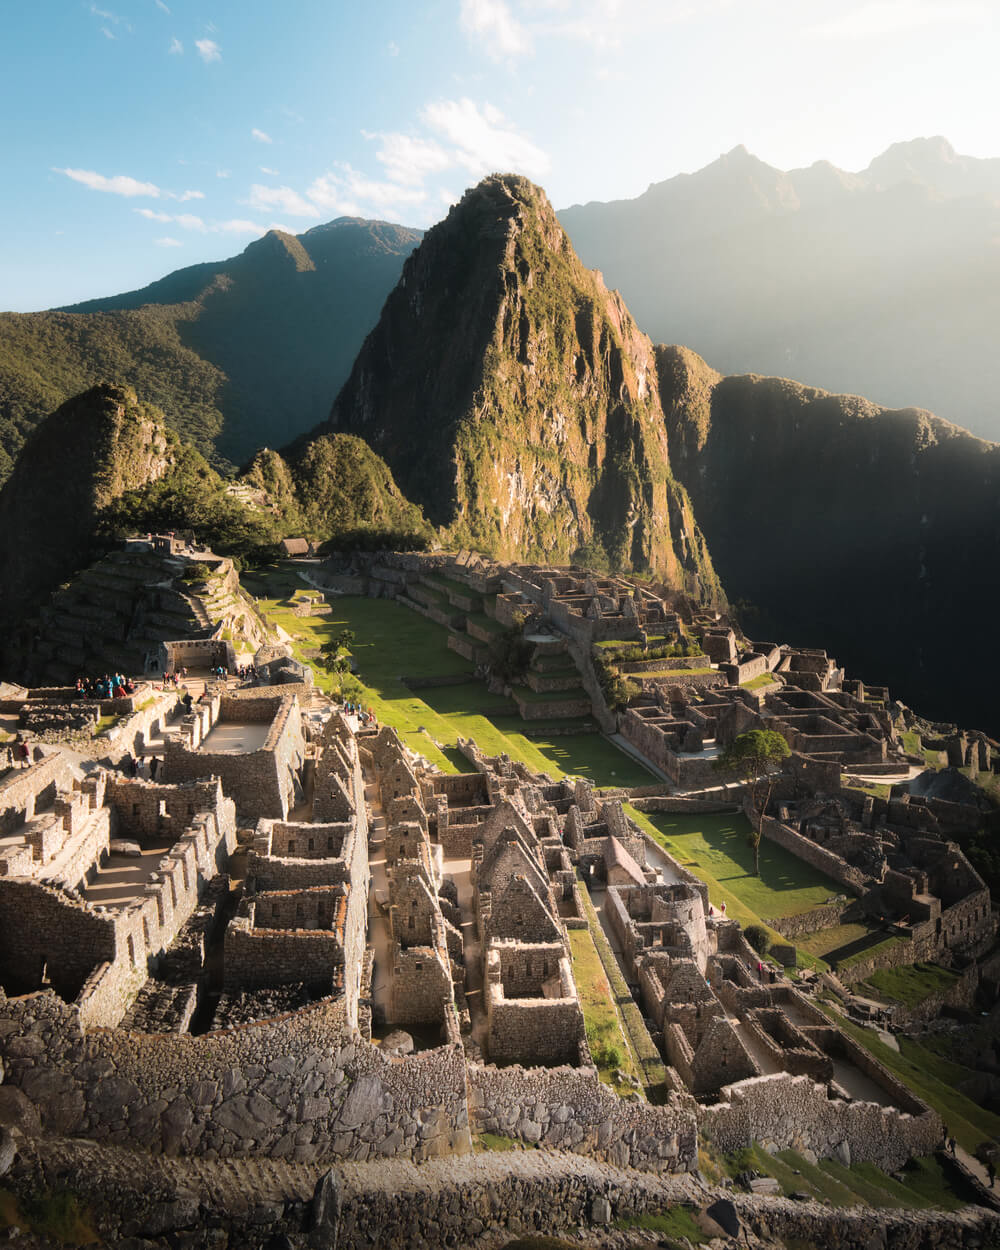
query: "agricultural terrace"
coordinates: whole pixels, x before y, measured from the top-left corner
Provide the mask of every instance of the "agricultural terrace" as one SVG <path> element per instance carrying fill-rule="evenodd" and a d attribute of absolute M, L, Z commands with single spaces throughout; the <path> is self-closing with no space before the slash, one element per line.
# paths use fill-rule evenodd
<path fill-rule="evenodd" d="M 331 615 L 295 616 L 294 603 L 310 593 L 290 568 L 280 567 L 243 576 L 242 581 L 271 621 L 287 633 L 296 657 L 313 665 L 319 687 L 328 693 L 356 691 L 346 696 L 372 708 L 377 717 L 395 728 L 406 744 L 446 772 L 466 771 L 469 762 L 455 749 L 458 738 L 472 738 L 486 754 L 505 753 L 535 771 L 547 772 L 558 780 L 567 775 L 584 775 L 601 785 L 637 786 L 649 784 L 656 779 L 640 764 L 598 733 L 546 733 L 546 725 L 533 725 L 530 738 L 513 702 L 489 692 L 485 684 L 475 678 L 471 664 L 447 647 L 447 629 L 392 601 L 350 596 L 333 599 Z M 357 667 L 356 681 L 325 672 L 318 660 L 320 650 L 346 628 L 356 635 L 349 651 Z M 468 682 L 410 688 L 403 679 L 416 678 L 420 683 L 440 677 L 450 682 L 465 674 Z"/>

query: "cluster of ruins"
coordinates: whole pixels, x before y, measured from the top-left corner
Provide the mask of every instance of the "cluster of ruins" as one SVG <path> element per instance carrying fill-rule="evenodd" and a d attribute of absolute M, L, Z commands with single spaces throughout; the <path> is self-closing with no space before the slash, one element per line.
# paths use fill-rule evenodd
<path fill-rule="evenodd" d="M 35 1104 L 45 1130 L 171 1154 L 363 1159 L 397 1154 L 416 1160 L 468 1150 L 479 1132 L 593 1154 L 617 1164 L 664 1172 L 695 1170 L 699 1132 L 727 1151 L 760 1140 L 894 1167 L 939 1145 L 941 1120 L 748 943 L 738 922 L 711 906 L 707 887 L 628 817 L 621 792 L 601 793 L 586 779 L 556 780 L 460 740 L 466 772 L 441 774 L 405 746 L 391 727 L 369 728 L 316 695 L 306 672 L 271 649 L 259 651 L 256 684 L 207 680 L 202 700 L 185 707 L 173 691 L 140 687 L 102 750 L 104 765 L 37 735 L 29 764 L 0 777 L 0 1046 L 7 1081 Z M 851 683 L 823 653 L 742 642 L 727 622 L 657 588 L 569 571 L 401 558 L 338 576 L 440 614 L 457 636 L 485 645 L 492 629 L 517 626 L 534 642 L 536 692 L 585 698 L 596 722 L 605 718 L 589 659 L 601 642 L 648 649 L 692 638 L 688 653 L 645 661 L 659 667 L 616 720 L 621 736 L 666 778 L 632 800 L 653 812 L 695 801 L 735 802 L 714 762 L 736 736 L 761 725 L 783 734 L 792 753 L 761 822 L 761 833 L 824 872 L 843 889 L 835 920 L 856 909 L 902 940 L 900 960 L 970 961 L 993 945 L 996 927 L 987 889 L 949 835 L 972 818 L 961 804 L 899 792 L 882 799 L 852 785 L 852 777 L 892 777 L 906 764 L 887 692 Z M 611 951 L 632 1003 L 621 1046 L 660 1057 L 656 1084 L 599 1080 L 574 955 L 573 931 L 587 930 Z M 59 723 L 65 691 L 5 689 L 0 709 L 25 727 Z M 162 759 L 155 781 L 124 775 L 107 761 L 133 753 Z M 789 967 L 811 918 L 794 918 L 781 956 Z"/>

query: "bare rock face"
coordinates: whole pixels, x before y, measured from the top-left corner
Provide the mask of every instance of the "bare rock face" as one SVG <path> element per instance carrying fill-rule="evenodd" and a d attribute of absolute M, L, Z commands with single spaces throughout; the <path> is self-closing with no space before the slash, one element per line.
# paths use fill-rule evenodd
<path fill-rule="evenodd" d="M 467 193 L 410 257 L 331 412 L 330 426 L 362 436 L 388 463 L 405 496 L 422 506 L 431 521 L 450 528 L 449 539 L 506 557 L 561 562 L 575 557 L 656 573 L 692 592 L 719 598 L 719 585 L 686 493 L 671 473 L 652 345 L 636 326 L 620 297 L 580 263 L 543 192 L 522 177 L 495 174 Z"/>

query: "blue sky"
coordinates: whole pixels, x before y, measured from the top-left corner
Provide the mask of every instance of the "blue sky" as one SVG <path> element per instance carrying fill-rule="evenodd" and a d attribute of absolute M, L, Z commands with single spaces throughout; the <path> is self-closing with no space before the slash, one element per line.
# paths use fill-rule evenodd
<path fill-rule="evenodd" d="M 177 267 L 234 254 L 272 225 L 298 232 L 344 213 L 430 226 L 464 190 L 493 169 L 518 170 L 544 186 L 555 205 L 635 196 L 655 181 L 700 168 L 740 142 L 778 168 L 794 168 L 821 158 L 858 170 L 893 141 L 942 133 L 964 154 L 998 156 L 996 74 L 1000 21 L 995 0 L 434 0 L 361 4 L 331 0 L 33 0 L 5 6 L 0 47 L 0 130 L 5 178 L 0 203 L 0 308 L 31 310 L 138 287 Z"/>

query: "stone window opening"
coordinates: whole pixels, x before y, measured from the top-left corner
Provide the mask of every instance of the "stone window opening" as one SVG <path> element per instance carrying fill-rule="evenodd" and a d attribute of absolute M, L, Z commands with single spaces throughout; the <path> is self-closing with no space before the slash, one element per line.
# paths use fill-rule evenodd
<path fill-rule="evenodd" d="M 160 799 L 158 805 L 158 816 L 161 818 L 165 818 L 168 816 L 166 800 Z"/>
<path fill-rule="evenodd" d="M 314 848 L 314 839 L 309 837 L 308 842 L 308 850 L 313 852 Z"/>
<path fill-rule="evenodd" d="M 415 919 L 412 914 L 408 919 L 408 928 L 412 931 L 415 927 Z"/>
<path fill-rule="evenodd" d="M 277 903 L 272 903 L 271 913 L 272 917 L 277 917 L 279 911 L 279 907 Z"/>
<path fill-rule="evenodd" d="M 294 854 L 296 849 L 296 842 L 294 839 L 290 839 L 287 844 L 288 854 Z"/>
<path fill-rule="evenodd" d="M 133 936 L 130 934 L 127 938 L 127 944 L 129 960 L 133 967 L 136 963 L 136 956 Z"/>
<path fill-rule="evenodd" d="M 418 961 L 414 965 L 416 971 L 422 971 L 422 962 Z"/>
<path fill-rule="evenodd" d="M 332 836 L 327 838 L 327 849 L 331 851 L 334 849 L 334 840 Z"/>

